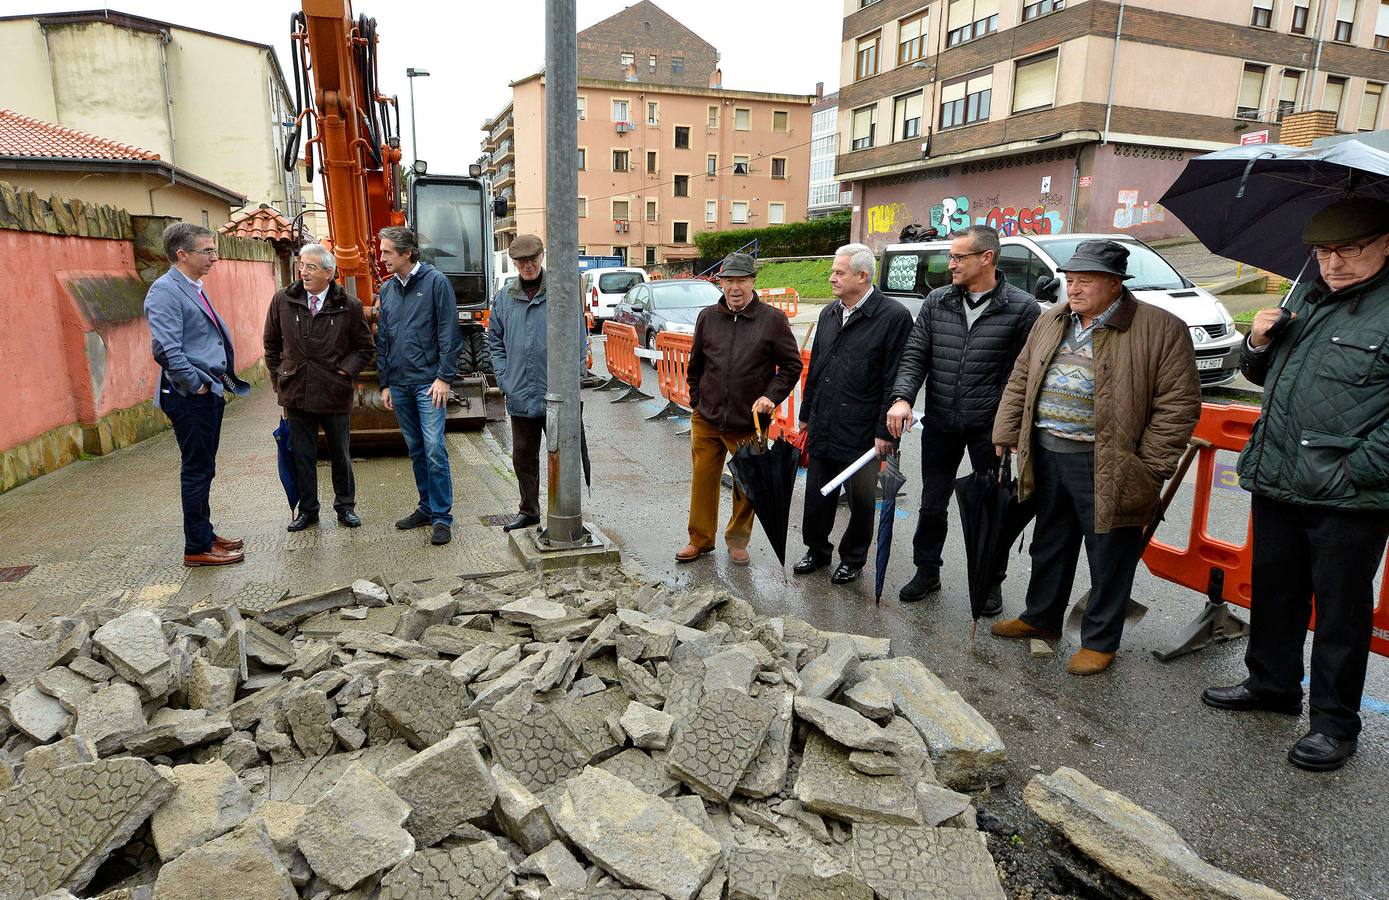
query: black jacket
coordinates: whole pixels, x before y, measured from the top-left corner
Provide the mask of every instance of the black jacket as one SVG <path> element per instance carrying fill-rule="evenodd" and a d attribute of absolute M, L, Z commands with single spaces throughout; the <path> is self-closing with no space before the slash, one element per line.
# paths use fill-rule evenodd
<path fill-rule="evenodd" d="M 761 302 L 754 291 L 752 300 L 740 311 L 733 312 L 723 297 L 715 304 L 702 310 L 697 318 L 687 370 L 689 393 L 694 411 L 720 432 L 749 433 L 754 429 L 752 406 L 759 397 L 765 396 L 775 404 L 783 402 L 798 382 L 802 366 L 801 355 L 787 317 L 781 310 Z M 771 424 L 765 420 L 761 423 L 764 430 Z"/>
<path fill-rule="evenodd" d="M 338 282 L 332 281 L 318 315 L 311 315 L 303 282 L 296 281 L 275 295 L 270 305 L 264 330 L 265 361 L 281 407 L 315 413 L 347 413 L 351 411 L 355 392 L 353 380 L 371 361 L 373 342 L 361 302 L 347 294 Z"/>
<path fill-rule="evenodd" d="M 821 312 L 816 330 L 808 375 L 805 383 L 799 419 L 809 425 L 808 450 L 813 455 L 840 461 L 851 461 L 873 446 L 874 437 L 892 440 L 885 423 L 899 360 L 913 324 L 908 309 L 873 287 L 844 325 L 841 304 L 833 302 Z"/>
<path fill-rule="evenodd" d="M 1041 311 L 1034 297 L 1008 284 L 1001 270 L 996 270 L 997 285 L 984 302 L 987 306 L 971 330 L 967 325 L 964 308 L 966 294 L 962 286 L 949 285 L 936 289 L 926 297 L 904 348 L 891 397 L 913 402 L 924 382 L 928 388 L 923 410 L 930 423 L 942 431 L 957 432 L 991 429 L 1002 393 L 1030 331 Z"/>

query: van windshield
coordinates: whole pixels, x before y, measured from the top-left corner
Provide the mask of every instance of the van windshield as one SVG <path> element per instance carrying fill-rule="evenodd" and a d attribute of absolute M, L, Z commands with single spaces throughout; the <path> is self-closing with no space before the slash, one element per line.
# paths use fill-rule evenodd
<path fill-rule="evenodd" d="M 1180 290 L 1189 287 L 1186 281 L 1160 254 L 1141 242 L 1122 240 L 1118 242 L 1129 251 L 1127 270 L 1132 277 L 1124 285 L 1131 290 Z M 1043 239 L 1034 238 L 1037 244 L 1054 260 L 1058 267 L 1064 267 L 1074 254 L 1078 246 L 1085 239 L 1073 238 Z"/>
<path fill-rule="evenodd" d="M 890 293 L 924 295 L 934 289 L 950 283 L 951 278 L 948 266 L 948 246 L 939 249 L 898 251 L 885 252 L 882 264 L 882 289 Z"/>

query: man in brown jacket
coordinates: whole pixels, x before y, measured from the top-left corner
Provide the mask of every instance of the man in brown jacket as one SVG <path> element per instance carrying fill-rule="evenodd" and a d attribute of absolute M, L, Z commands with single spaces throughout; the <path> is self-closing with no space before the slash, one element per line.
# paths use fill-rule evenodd
<path fill-rule="evenodd" d="M 320 521 L 316 471 L 318 430 L 322 427 L 329 453 L 335 497 L 334 506 L 340 524 L 357 528 L 362 522 L 355 512 L 355 486 L 349 447 L 349 416 L 355 394 L 354 377 L 369 364 L 374 345 L 361 302 L 352 297 L 334 280 L 335 264 L 334 254 L 318 243 L 302 248 L 298 264 L 302 278 L 277 293 L 271 302 L 264 331 L 265 361 L 279 402 L 288 420 L 300 498 L 297 514 L 287 528 L 291 533 L 303 530 Z"/>
<path fill-rule="evenodd" d="M 1067 299 L 1039 317 L 1014 367 L 994 422 L 993 440 L 1000 454 L 1013 447 L 1019 452 L 1020 497 L 1037 496 L 1037 516 L 1030 550 L 1033 564 L 1024 613 L 1019 618 L 996 623 L 991 632 L 1006 638 L 1059 638 L 1083 539 L 1091 574 L 1090 599 L 1082 629 L 1082 648 L 1069 660 L 1068 671 L 1077 675 L 1095 674 L 1110 666 L 1120 643 L 1126 604 L 1143 548 L 1142 531 L 1156 513 L 1161 485 L 1173 474 L 1200 415 L 1200 389 L 1188 327 L 1172 313 L 1139 301 L 1125 288 L 1128 250 L 1115 241 L 1084 241 L 1062 270 L 1067 273 Z"/>
<path fill-rule="evenodd" d="M 753 411 L 758 412 L 765 432 L 777 405 L 784 401 L 798 381 L 802 365 L 799 350 L 785 313 L 761 302 L 754 291 L 755 264 L 751 256 L 735 252 L 725 257 L 718 275 L 724 294 L 716 304 L 703 310 L 697 319 L 688 367 L 689 391 L 693 408 L 691 431 L 692 482 L 688 527 L 690 543 L 676 554 L 676 562 L 689 563 L 714 549 L 719 506 L 720 476 L 728 453 L 754 436 Z M 724 533 L 730 561 L 737 565 L 747 565 L 753 518 L 752 506 L 735 485 L 732 516 Z"/>

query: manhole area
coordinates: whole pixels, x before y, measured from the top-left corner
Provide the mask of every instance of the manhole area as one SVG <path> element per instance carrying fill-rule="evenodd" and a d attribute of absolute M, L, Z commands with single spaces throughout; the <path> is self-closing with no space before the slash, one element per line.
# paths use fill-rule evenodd
<path fill-rule="evenodd" d="M 515 513 L 504 513 L 502 514 L 493 514 L 480 517 L 482 524 L 488 526 L 500 526 L 508 523 L 515 518 Z"/>
<path fill-rule="evenodd" d="M 0 583 L 9 583 L 19 581 L 32 571 L 35 567 L 34 565 L 21 565 L 23 566 L 0 567 Z"/>

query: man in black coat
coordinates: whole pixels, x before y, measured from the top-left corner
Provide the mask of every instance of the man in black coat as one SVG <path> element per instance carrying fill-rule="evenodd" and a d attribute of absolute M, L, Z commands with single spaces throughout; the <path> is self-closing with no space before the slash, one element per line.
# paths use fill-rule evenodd
<path fill-rule="evenodd" d="M 1014 363 L 1040 311 L 1035 298 L 1008 283 L 996 265 L 1001 248 L 996 231 L 974 225 L 953 238 L 949 258 L 952 283 L 931 292 L 924 300 L 901 357 L 886 423 L 891 436 L 898 438 L 911 422 L 912 405 L 924 383 L 927 391 L 922 428 L 923 491 L 919 520 L 912 544 L 916 576 L 898 593 L 902 602 L 915 602 L 940 589 L 942 551 L 947 531 L 947 511 L 960 461 L 967 449 L 974 471 L 985 471 L 996 465 L 991 426 Z M 1001 610 L 1001 571 L 983 613 L 996 616 Z"/>
<path fill-rule="evenodd" d="M 881 457 L 896 445 L 886 426 L 886 414 L 902 349 L 912 326 L 908 310 L 873 287 L 874 254 L 863 244 L 850 244 L 837 250 L 829 280 L 836 300 L 824 309 L 819 318 L 799 416 L 801 430 L 806 431 L 809 459 L 802 531 L 808 552 L 792 569 L 798 574 L 807 574 L 830 564 L 832 547 L 829 537 L 835 518 L 839 488 L 822 497 L 821 488 L 869 449 L 876 448 Z M 850 509 L 849 522 L 839 546 L 840 563 L 830 578 L 834 584 L 855 581 L 864 566 L 871 541 L 878 465 L 870 463 L 859 470 L 846 484 Z"/>

